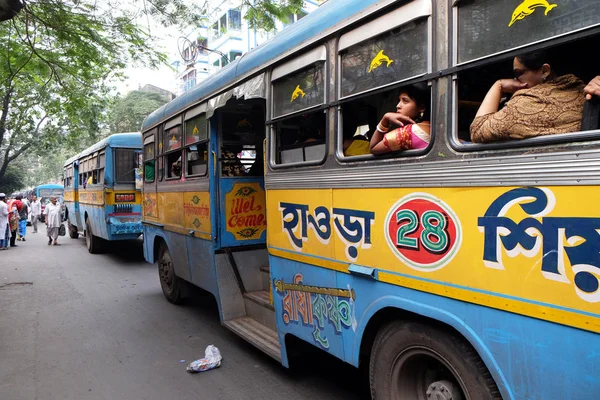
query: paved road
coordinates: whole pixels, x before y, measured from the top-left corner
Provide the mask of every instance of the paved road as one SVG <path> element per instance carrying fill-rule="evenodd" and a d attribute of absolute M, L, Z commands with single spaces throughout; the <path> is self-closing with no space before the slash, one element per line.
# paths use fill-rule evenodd
<path fill-rule="evenodd" d="M 42 233 L 28 235 L 28 241 L 9 251 L 0 252 L 0 400 L 93 399 L 161 399 L 335 399 L 363 399 L 368 397 L 367 383 L 362 373 L 320 352 L 312 354 L 296 362 L 292 369 L 286 369 L 220 325 L 214 298 L 199 290 L 184 306 L 173 306 L 163 298 L 155 266 L 144 263 L 141 241 L 115 246 L 111 254 L 89 255 L 82 238 L 75 240 L 63 237 L 61 247 L 47 246 Z M 190 374 L 185 371 L 187 363 L 202 356 L 207 344 L 215 344 L 225 357 L 221 368 L 199 374 Z"/>

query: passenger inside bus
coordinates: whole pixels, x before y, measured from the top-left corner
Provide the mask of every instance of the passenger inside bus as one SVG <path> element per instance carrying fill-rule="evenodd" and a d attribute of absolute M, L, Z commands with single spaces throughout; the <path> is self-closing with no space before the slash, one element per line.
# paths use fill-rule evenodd
<path fill-rule="evenodd" d="M 227 146 L 229 147 L 222 146 L 221 150 L 222 168 L 222 176 L 227 177 L 235 177 L 247 175 L 246 174 L 245 168 L 238 156 L 238 155 L 242 150 L 242 146 Z"/>
<path fill-rule="evenodd" d="M 370 154 L 370 142 L 369 138 L 375 130 L 377 125 L 377 119 L 376 108 L 367 106 L 361 107 L 354 107 L 353 103 L 344 106 L 343 122 L 342 126 L 343 138 L 343 151 L 345 156 L 357 156 Z M 367 124 L 360 124 L 365 121 Z"/>
<path fill-rule="evenodd" d="M 555 69 L 551 53 L 544 51 L 539 51 L 516 56 L 513 61 L 514 79 L 500 79 L 494 83 L 485 97 L 470 128 L 472 142 L 484 143 L 508 139 L 520 139 L 537 136 L 580 131 L 585 96 L 583 91 L 585 84 L 573 74 L 559 75 Z M 498 110 L 504 93 L 513 95 L 503 108 Z"/>
<path fill-rule="evenodd" d="M 600 97 L 600 75 L 598 75 L 590 81 L 586 87 L 584 88 L 584 92 L 586 96 L 586 100 L 592 100 L 593 96 L 595 96 Z"/>
<path fill-rule="evenodd" d="M 179 155 L 179 156 L 171 165 L 170 171 L 169 178 L 176 178 L 181 177 L 181 172 L 182 162 L 181 155 Z"/>
<path fill-rule="evenodd" d="M 430 133 L 429 112 L 428 108 L 429 98 L 427 91 L 416 86 L 411 86 L 401 89 L 399 97 L 399 101 L 396 106 L 396 112 L 391 112 L 387 113 L 383 116 L 371 138 L 370 147 L 371 154 L 380 155 L 402 150 L 417 149 L 424 149 L 430 144 Z"/>

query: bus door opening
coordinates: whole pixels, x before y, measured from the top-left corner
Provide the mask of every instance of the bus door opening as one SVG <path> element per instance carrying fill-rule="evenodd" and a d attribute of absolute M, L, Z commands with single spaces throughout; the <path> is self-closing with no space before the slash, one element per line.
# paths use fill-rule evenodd
<path fill-rule="evenodd" d="M 266 243 L 266 220 L 264 178 L 265 103 L 264 99 L 241 100 L 233 98 L 227 102 L 226 106 L 217 111 L 219 116 L 218 124 L 218 180 L 221 212 L 219 218 L 221 247 L 239 246 L 261 244 Z"/>

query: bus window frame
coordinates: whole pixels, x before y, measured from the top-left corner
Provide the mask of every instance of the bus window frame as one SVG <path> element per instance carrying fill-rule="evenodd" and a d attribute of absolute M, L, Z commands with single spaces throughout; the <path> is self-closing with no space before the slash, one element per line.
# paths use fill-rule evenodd
<path fill-rule="evenodd" d="M 113 165 L 114 177 L 113 184 L 116 185 L 126 185 L 135 184 L 135 174 L 134 172 L 133 180 L 129 181 L 120 181 L 116 178 L 118 177 L 117 172 L 118 174 L 117 167 L 117 155 L 116 157 L 117 152 L 122 151 L 132 151 L 134 155 L 137 151 L 141 151 L 139 150 L 134 148 L 122 147 L 121 148 L 117 147 L 118 148 L 113 148 Z"/>
<path fill-rule="evenodd" d="M 181 115 L 178 115 L 177 117 L 171 120 L 164 124 L 162 132 L 163 138 L 163 152 L 161 155 L 163 159 L 163 165 L 164 171 L 163 176 L 161 180 L 170 181 L 178 181 L 182 179 L 184 175 L 183 170 L 184 155 L 183 151 L 184 127 L 182 121 Z M 181 132 L 180 135 L 181 144 L 179 148 L 172 150 L 168 151 L 164 151 L 165 147 L 165 143 L 168 135 L 169 135 L 168 130 L 179 127 Z M 181 168 L 180 175 L 175 177 L 169 177 L 168 168 L 168 157 L 173 154 L 177 153 L 179 152 L 181 159 L 182 166 Z"/>
<path fill-rule="evenodd" d="M 577 29 L 573 31 L 564 33 L 540 40 L 520 45 L 459 63 L 458 60 L 458 26 L 459 22 L 458 17 L 458 10 L 461 0 L 452 0 L 452 16 L 450 26 L 449 38 L 451 38 L 452 47 L 451 52 L 452 69 L 455 70 L 464 66 L 476 66 L 488 63 L 485 61 L 491 58 L 499 58 L 503 55 L 512 54 L 516 55 L 522 53 L 524 48 L 530 51 L 546 47 L 551 47 L 562 43 L 571 41 L 573 36 L 594 36 L 596 31 L 600 30 L 600 24 Z"/>
<path fill-rule="evenodd" d="M 207 107 L 205 103 L 186 112 L 183 124 L 182 142 L 183 146 L 182 151 L 183 152 L 182 159 L 182 173 L 185 178 L 199 178 L 208 176 L 209 164 L 209 158 L 210 146 L 209 148 L 210 138 L 209 119 L 207 118 L 206 109 Z M 205 171 L 201 174 L 188 174 L 188 162 L 187 157 L 188 155 L 187 150 L 192 146 L 196 146 L 206 144 L 206 166 Z M 206 139 L 202 139 L 192 143 L 187 144 L 187 121 L 204 116 L 204 122 L 206 129 Z"/>
<path fill-rule="evenodd" d="M 453 13 L 452 40 L 454 44 L 452 48 L 451 89 L 450 113 L 449 117 L 450 129 L 447 129 L 447 140 L 452 149 L 461 153 L 469 153 L 484 152 L 490 150 L 500 150 L 540 148 L 544 146 L 595 141 L 600 140 L 600 130 L 593 130 L 572 132 L 550 135 L 544 135 L 522 139 L 513 139 L 486 143 L 460 142 L 457 129 L 458 125 L 459 83 L 459 74 L 483 66 L 507 60 L 525 52 L 531 52 L 551 48 L 571 42 L 596 36 L 600 39 L 600 26 L 593 27 L 564 34 L 530 44 L 511 48 L 504 51 L 459 64 L 456 63 L 458 55 L 457 51 L 457 28 L 453 25 L 457 24 L 458 11 L 456 6 L 461 0 L 453 0 Z"/>
<path fill-rule="evenodd" d="M 335 159 L 344 164 L 355 162 L 376 162 L 394 159 L 412 158 L 427 155 L 431 150 L 435 141 L 435 115 L 433 111 L 435 106 L 436 82 L 429 79 L 433 68 L 433 5 L 431 0 L 417 0 L 400 6 L 396 9 L 343 34 L 338 38 L 336 51 L 337 63 L 335 71 L 336 75 L 336 94 L 339 100 L 335 103 L 336 120 L 337 128 L 335 132 Z M 371 154 L 355 156 L 344 156 L 343 144 L 344 138 L 342 111 L 343 105 L 361 98 L 399 89 L 413 84 L 426 82 L 429 90 L 430 100 L 430 123 L 431 129 L 429 145 L 423 149 L 411 149 L 378 156 Z M 418 20 L 422 18 L 427 18 L 427 69 L 425 73 L 405 78 L 395 82 L 343 97 L 341 92 L 342 72 L 342 51 L 353 46 L 363 43 L 403 25 Z M 368 33 L 361 34 L 361 30 L 368 30 Z M 389 20 L 395 21 L 390 25 Z"/>
<path fill-rule="evenodd" d="M 105 179 L 106 156 L 106 150 L 103 150 L 99 152 L 97 166 L 98 166 L 97 171 L 97 180 L 99 185 L 104 185 Z"/>
<path fill-rule="evenodd" d="M 144 134 L 143 138 L 142 147 L 142 154 L 144 173 L 144 184 L 152 184 L 157 181 L 156 172 L 157 168 L 157 163 L 156 134 L 158 130 L 156 128 Z M 154 176 L 152 180 L 147 180 L 145 172 L 146 164 L 150 161 L 154 161 Z M 146 152 L 145 150 L 146 146 L 152 144 L 153 153 L 152 151 L 153 157 L 150 159 L 146 159 Z"/>
<path fill-rule="evenodd" d="M 264 122 L 267 128 L 268 146 L 269 153 L 267 162 L 270 168 L 274 170 L 299 167 L 323 165 L 329 156 L 330 135 L 329 102 L 330 58 L 327 43 L 325 42 L 316 43 L 313 48 L 286 62 L 272 68 L 268 79 L 269 85 L 268 98 L 268 102 L 267 106 L 271 119 Z M 311 114 L 321 112 L 325 113 L 325 151 L 323 157 L 319 160 L 297 162 L 281 164 L 277 164 L 277 154 L 278 150 L 277 141 L 277 133 L 276 124 L 285 120 L 295 118 L 304 114 Z M 324 80 L 324 90 L 323 103 L 309 107 L 294 112 L 273 117 L 274 113 L 274 105 L 273 82 L 279 79 L 302 70 L 319 62 L 323 62 Z"/>
<path fill-rule="evenodd" d="M 431 74 L 433 63 L 433 9 L 432 0 L 414 0 L 401 6 L 396 9 L 341 35 L 337 41 L 336 58 L 337 56 L 336 75 L 336 94 L 340 103 L 367 94 L 374 94 L 382 89 L 389 88 L 405 82 L 418 82 L 419 79 Z M 342 53 L 344 50 L 367 41 L 422 18 L 427 18 L 427 64 L 425 72 L 380 86 L 346 96 L 342 96 Z M 368 31 L 363 34 L 362 31 Z"/>

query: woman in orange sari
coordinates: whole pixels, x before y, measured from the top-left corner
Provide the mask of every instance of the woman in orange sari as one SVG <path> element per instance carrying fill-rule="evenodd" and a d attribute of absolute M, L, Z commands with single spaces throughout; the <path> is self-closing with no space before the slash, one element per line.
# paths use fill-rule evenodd
<path fill-rule="evenodd" d="M 372 154 L 379 155 L 397 151 L 413 149 L 424 149 L 430 144 L 430 125 L 427 115 L 427 109 L 428 97 L 426 93 L 414 87 L 408 87 L 402 89 L 399 96 L 399 101 L 396 107 L 396 112 L 386 113 L 378 124 L 370 142 L 370 150 Z"/>

